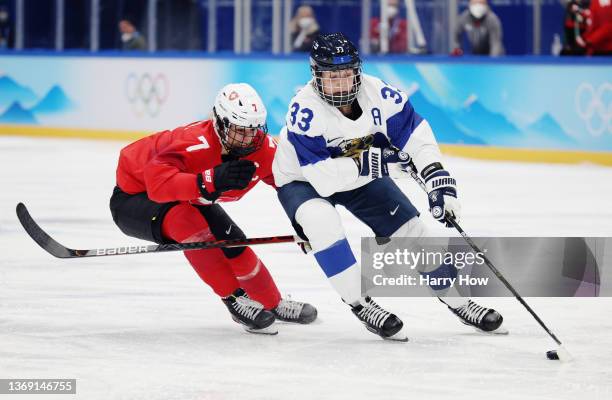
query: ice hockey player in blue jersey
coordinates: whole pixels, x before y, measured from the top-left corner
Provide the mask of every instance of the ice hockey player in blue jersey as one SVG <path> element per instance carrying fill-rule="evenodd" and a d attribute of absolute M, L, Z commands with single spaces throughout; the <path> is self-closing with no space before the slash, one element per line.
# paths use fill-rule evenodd
<path fill-rule="evenodd" d="M 407 340 L 401 320 L 368 297 L 361 296 L 360 268 L 346 238 L 336 205 L 341 205 L 372 229 L 376 237 L 423 237 L 426 229 L 415 207 L 389 176 L 389 171 L 398 165 L 386 164 L 385 149 L 392 147 L 408 154 L 427 187 L 430 209 L 434 218 L 445 224 L 446 213 L 458 220 L 460 213 L 455 181 L 442 164 L 440 151 L 428 122 L 415 112 L 405 93 L 379 79 L 361 72 L 361 60 L 355 46 L 341 33 L 319 35 L 313 44 L 310 56 L 311 80 L 291 100 L 273 164 L 273 171 L 280 201 L 298 233 L 308 240 L 315 258 L 332 285 L 367 329 L 386 339 Z M 502 317 L 496 310 L 480 306 L 468 298 L 446 296 L 442 301 L 464 323 L 486 332 L 502 332 Z M 454 266 L 443 265 L 433 273 L 451 276 L 457 272 Z M 433 185 L 434 178 L 448 177 L 442 180 L 443 185 Z"/>

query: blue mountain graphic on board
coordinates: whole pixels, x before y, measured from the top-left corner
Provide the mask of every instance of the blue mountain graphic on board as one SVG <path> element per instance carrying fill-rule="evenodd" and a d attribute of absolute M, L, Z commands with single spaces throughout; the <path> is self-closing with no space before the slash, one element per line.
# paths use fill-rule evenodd
<path fill-rule="evenodd" d="M 565 142 L 574 143 L 575 141 L 574 139 L 567 135 L 561 126 L 553 116 L 548 113 L 544 113 L 543 115 L 534 122 L 526 127 L 526 131 L 537 133 L 543 136 L 556 140 L 560 140 Z"/>
<path fill-rule="evenodd" d="M 448 112 L 436 106 L 427 100 L 421 92 L 418 90 L 410 96 L 410 101 L 414 107 L 417 113 L 427 120 L 431 126 L 438 142 L 452 144 L 486 144 L 485 140 L 471 135 L 460 127 L 449 117 Z"/>
<path fill-rule="evenodd" d="M 503 115 L 492 111 L 483 106 L 478 100 L 474 101 L 453 113 L 454 121 L 470 134 L 481 138 L 491 145 L 522 145 L 524 137 L 522 132 Z"/>
<path fill-rule="evenodd" d="M 576 141 L 566 133 L 556 120 L 548 113 L 544 113 L 541 117 L 531 124 L 526 127 L 525 131 L 529 133 L 529 141 L 541 142 L 542 145 L 556 145 L 562 147 L 572 147 L 576 146 Z"/>
<path fill-rule="evenodd" d="M 0 108 L 7 107 L 15 102 L 19 102 L 23 104 L 31 103 L 37 100 L 36 94 L 29 88 L 21 85 L 7 75 L 3 76 L 0 76 Z"/>
<path fill-rule="evenodd" d="M 26 109 L 22 107 L 20 103 L 16 101 L 0 116 L 0 123 L 23 124 L 37 124 L 38 122 L 35 117 L 31 112 Z"/>
<path fill-rule="evenodd" d="M 60 86 L 54 85 L 47 93 L 30 111 L 36 114 L 43 114 L 56 113 L 70 110 L 70 109 L 74 108 L 74 104 L 67 96 Z"/>

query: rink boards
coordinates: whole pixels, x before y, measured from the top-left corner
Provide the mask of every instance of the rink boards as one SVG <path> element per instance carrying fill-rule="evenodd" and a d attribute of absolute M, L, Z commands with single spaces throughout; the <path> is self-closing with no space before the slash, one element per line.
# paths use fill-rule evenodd
<path fill-rule="evenodd" d="M 124 53 L 109 53 L 99 57 L 76 52 L 69 55 L 27 53 L 23 55 L 3 55 L 0 59 L 0 134 L 123 140 L 131 140 L 147 133 L 175 127 L 208 117 L 216 91 L 226 83 L 236 81 L 248 82 L 257 89 L 268 108 L 270 133 L 277 134 L 283 125 L 287 106 L 293 95 L 310 77 L 307 56 L 275 57 L 153 57 L 145 55 L 126 57 Z M 587 162 L 612 165 L 612 83 L 610 79 L 610 61 L 507 58 L 503 60 L 392 57 L 367 59 L 363 71 L 380 77 L 408 94 L 415 109 L 429 121 L 444 151 L 450 155 L 487 159 L 551 162 Z"/>

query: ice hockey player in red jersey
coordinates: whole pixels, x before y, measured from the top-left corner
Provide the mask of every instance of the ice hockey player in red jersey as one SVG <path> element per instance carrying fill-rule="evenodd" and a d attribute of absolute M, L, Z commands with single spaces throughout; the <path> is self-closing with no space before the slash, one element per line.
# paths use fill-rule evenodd
<path fill-rule="evenodd" d="M 212 119 L 196 122 L 186 126 L 157 133 L 139 140 L 122 149 L 117 170 L 117 183 L 109 203 L 114 221 L 123 232 L 130 236 L 159 243 L 178 243 L 245 238 L 244 234 L 218 203 L 239 200 L 261 180 L 274 188 L 274 182 L 271 167 L 276 148 L 275 142 L 267 134 L 265 106 L 254 89 L 246 83 L 226 85 L 217 95 L 212 112 Z M 266 266 L 249 247 L 185 251 L 184 255 L 197 273 L 222 299 L 235 321 L 241 324 L 249 332 L 275 334 L 276 330 L 272 325 L 275 320 L 308 324 L 316 319 L 317 311 L 312 305 L 282 298 Z"/>

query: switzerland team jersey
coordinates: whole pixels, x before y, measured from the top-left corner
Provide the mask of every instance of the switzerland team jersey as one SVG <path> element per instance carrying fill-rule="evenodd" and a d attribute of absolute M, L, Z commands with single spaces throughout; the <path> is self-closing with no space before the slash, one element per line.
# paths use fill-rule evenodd
<path fill-rule="evenodd" d="M 408 94 L 372 76 L 362 74 L 361 85 L 357 98 L 362 114 L 355 120 L 348 119 L 336 108 L 326 103 L 317 93 L 310 82 L 297 93 L 290 103 L 290 107 L 286 119 L 286 126 L 281 132 L 273 167 L 276 185 L 279 187 L 293 181 L 308 181 L 322 197 L 326 197 L 337 192 L 351 190 L 371 182 L 370 176 L 360 176 L 356 164 L 351 158 L 371 146 L 383 148 L 392 145 L 409 154 L 419 171 L 429 164 L 440 161 L 441 155 L 429 124 L 413 108 L 408 99 Z"/>
<path fill-rule="evenodd" d="M 222 145 L 211 120 L 205 120 L 169 131 L 163 131 L 141 139 L 129 145 L 121 150 L 117 172 L 117 184 L 121 190 L 129 194 L 146 192 L 150 200 L 160 203 L 179 201 L 190 201 L 202 204 L 212 204 L 202 197 L 197 181 L 197 175 L 222 163 Z M 271 137 L 267 135 L 260 149 L 242 158 L 253 161 L 257 169 L 250 184 L 245 189 L 223 192 L 216 202 L 238 201 L 261 180 L 274 187 L 271 165 L 275 154 L 276 146 Z"/>

